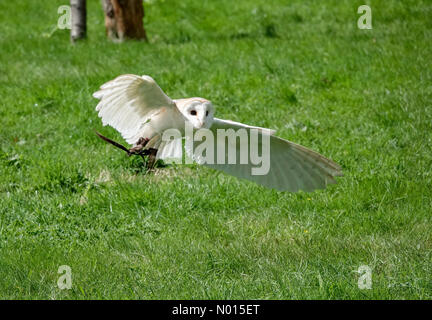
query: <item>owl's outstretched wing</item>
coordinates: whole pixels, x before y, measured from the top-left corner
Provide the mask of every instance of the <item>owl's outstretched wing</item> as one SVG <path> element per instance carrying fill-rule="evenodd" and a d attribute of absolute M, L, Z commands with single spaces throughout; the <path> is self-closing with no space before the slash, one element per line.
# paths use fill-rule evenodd
<path fill-rule="evenodd" d="M 108 82 L 101 86 L 99 90 L 92 95 L 100 101 L 96 107 L 98 114 L 102 119 L 103 125 L 110 125 L 120 132 L 123 137 L 128 143 L 133 144 L 140 138 L 139 134 L 142 127 L 148 121 L 164 107 L 175 107 L 175 103 L 166 95 L 151 77 L 145 75 L 141 77 L 136 75 L 126 74 L 118 77 L 113 80 Z"/>
<path fill-rule="evenodd" d="M 249 137 L 247 140 L 248 146 L 248 150 L 250 150 L 251 134 L 251 129 L 258 129 L 259 141 L 268 141 L 269 145 L 269 168 L 267 174 L 252 174 L 252 169 L 258 167 L 249 159 L 246 164 L 241 164 L 240 153 L 241 155 L 240 144 L 241 140 L 234 143 L 225 144 L 225 147 L 221 148 L 218 142 L 214 144 L 214 159 L 217 159 L 219 153 L 224 153 L 220 156 L 228 160 L 228 152 L 235 152 L 236 155 L 235 164 L 230 164 L 226 160 L 224 164 L 220 164 L 216 161 L 212 164 L 201 162 L 198 154 L 193 154 L 191 150 L 186 150 L 190 156 L 198 162 L 212 168 L 223 171 L 238 178 L 243 178 L 264 186 L 282 191 L 296 192 L 300 190 L 309 192 L 317 189 L 321 189 L 325 188 L 327 184 L 336 183 L 335 176 L 343 176 L 341 167 L 336 163 L 318 153 L 307 148 L 284 139 L 272 135 L 272 130 L 250 126 L 237 122 L 219 119 L 215 118 L 211 129 L 216 141 L 222 142 L 217 133 L 217 129 L 233 129 L 236 131 L 240 129 L 245 129 Z M 194 150 L 201 142 L 193 142 Z"/>

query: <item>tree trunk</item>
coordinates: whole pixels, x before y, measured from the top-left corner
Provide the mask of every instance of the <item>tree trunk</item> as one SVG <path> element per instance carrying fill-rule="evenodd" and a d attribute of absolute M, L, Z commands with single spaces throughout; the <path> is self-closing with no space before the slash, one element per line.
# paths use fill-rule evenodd
<path fill-rule="evenodd" d="M 79 39 L 86 38 L 86 0 L 70 0 L 71 10 L 71 41 L 74 42 Z"/>
<path fill-rule="evenodd" d="M 144 9 L 142 0 L 102 0 L 103 9 L 105 13 L 105 24 L 107 36 L 113 40 L 122 41 L 126 38 L 133 39 L 147 40 L 146 33 L 143 26 Z"/>

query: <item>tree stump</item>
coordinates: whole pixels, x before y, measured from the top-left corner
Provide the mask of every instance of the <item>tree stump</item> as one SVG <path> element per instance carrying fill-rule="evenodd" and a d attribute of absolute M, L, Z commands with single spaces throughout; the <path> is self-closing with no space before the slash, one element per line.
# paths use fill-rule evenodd
<path fill-rule="evenodd" d="M 86 0 L 70 0 L 71 12 L 71 41 L 74 42 L 79 39 L 86 38 Z"/>
<path fill-rule="evenodd" d="M 143 24 L 144 13 L 143 2 L 142 0 L 102 0 L 103 9 L 105 14 L 105 21 L 106 33 L 109 38 L 115 41 L 122 41 L 127 38 L 130 39 L 147 40 L 146 33 Z"/>

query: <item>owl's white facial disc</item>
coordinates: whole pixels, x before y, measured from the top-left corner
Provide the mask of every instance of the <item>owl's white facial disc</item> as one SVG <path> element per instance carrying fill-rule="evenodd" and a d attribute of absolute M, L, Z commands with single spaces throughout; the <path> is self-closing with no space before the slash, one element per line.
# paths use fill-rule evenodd
<path fill-rule="evenodd" d="M 213 122 L 214 109 L 210 101 L 204 101 L 194 100 L 183 110 L 183 114 L 186 118 L 193 126 L 195 129 L 206 128 L 210 128 Z"/>

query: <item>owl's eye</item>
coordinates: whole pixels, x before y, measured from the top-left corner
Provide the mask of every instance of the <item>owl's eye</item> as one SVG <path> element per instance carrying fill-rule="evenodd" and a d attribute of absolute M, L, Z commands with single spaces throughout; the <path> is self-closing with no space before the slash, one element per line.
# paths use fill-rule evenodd
<path fill-rule="evenodd" d="M 194 115 L 198 115 L 197 114 L 196 110 L 192 110 L 191 109 L 190 114 L 196 116 Z"/>
<path fill-rule="evenodd" d="M 209 112 L 210 111 L 206 111 L 206 116 L 208 116 Z"/>

